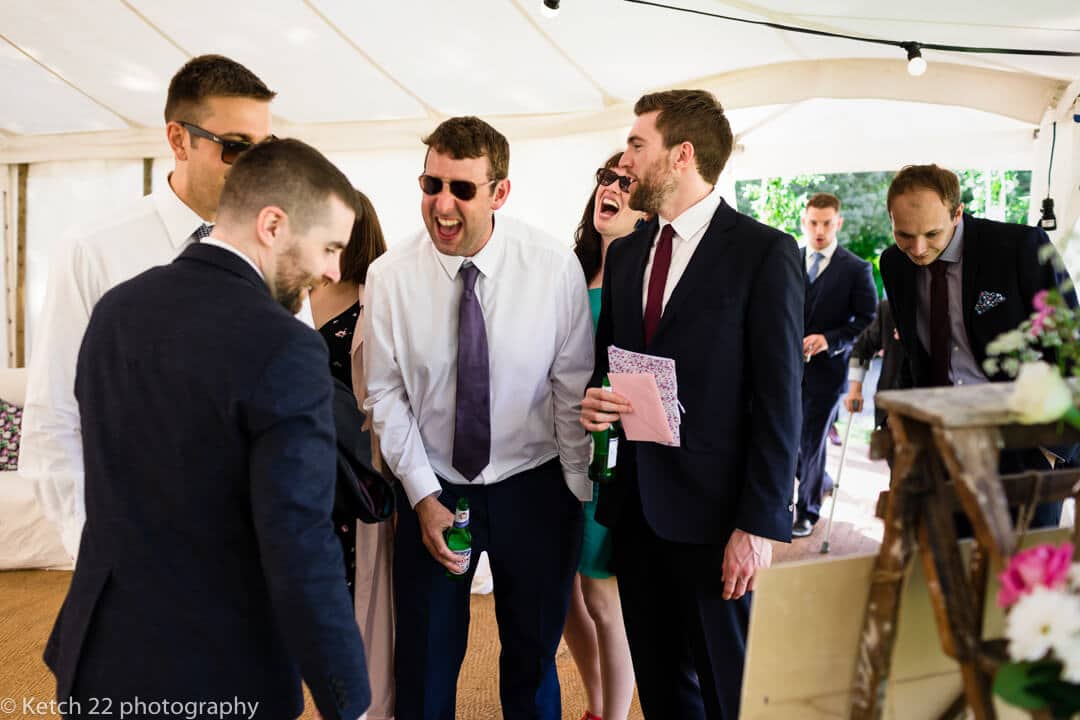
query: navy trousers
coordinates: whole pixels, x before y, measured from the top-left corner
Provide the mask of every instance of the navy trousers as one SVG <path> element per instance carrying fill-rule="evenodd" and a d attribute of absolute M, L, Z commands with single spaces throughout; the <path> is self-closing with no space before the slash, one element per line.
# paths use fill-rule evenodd
<path fill-rule="evenodd" d="M 734 720 L 738 718 L 751 600 L 750 593 L 733 601 L 723 600 L 722 562 L 725 545 L 695 545 L 666 541 L 656 536 L 642 516 L 639 494 L 636 487 L 628 495 L 613 532 L 613 559 L 641 706 L 646 720 Z"/>
<path fill-rule="evenodd" d="M 460 496 L 469 499 L 473 565 L 463 578 L 449 578 L 422 543 L 418 519 L 400 488 L 394 562 L 396 621 L 395 671 L 397 720 L 455 720 L 457 680 L 466 651 L 470 613 L 470 585 L 480 551 L 488 551 L 494 583 L 495 610 L 501 647 L 499 665 L 500 697 L 505 720 L 560 720 L 561 696 L 554 658 L 566 619 L 570 590 L 579 559 L 583 520 L 581 504 L 567 487 L 557 459 L 492 485 L 459 485 L 442 482 L 441 504 L 452 510 Z"/>
<path fill-rule="evenodd" d="M 839 401 L 839 396 L 835 394 L 817 395 L 806 393 L 805 388 L 802 397 L 803 419 L 796 475 L 799 480 L 797 507 L 797 512 L 815 523 L 819 518 L 824 495 L 831 485 L 831 481 L 826 481 L 826 446 L 828 430 L 836 419 Z"/>

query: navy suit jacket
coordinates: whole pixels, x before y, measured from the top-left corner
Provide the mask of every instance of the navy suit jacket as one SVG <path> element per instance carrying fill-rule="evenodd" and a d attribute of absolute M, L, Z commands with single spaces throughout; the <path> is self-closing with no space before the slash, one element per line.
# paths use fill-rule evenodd
<path fill-rule="evenodd" d="M 58 697 L 141 698 L 180 701 L 238 699 L 259 703 L 258 718 L 296 718 L 302 710 L 301 673 L 323 717 L 355 720 L 370 702 L 363 648 L 344 578 L 342 552 L 329 523 L 336 472 L 331 380 L 324 341 L 278 305 L 254 269 L 240 257 L 219 247 L 196 243 L 171 264 L 149 270 L 105 294 L 94 309 L 79 353 L 75 391 L 82 421 L 87 516 L 76 570 L 44 655 L 58 682 Z"/>
<path fill-rule="evenodd" d="M 601 311 L 597 327 L 595 387 L 606 370 L 608 345 L 675 359 L 681 404 L 685 405 L 679 448 L 649 443 L 629 443 L 618 452 L 617 480 L 600 494 L 597 516 L 601 523 L 615 527 L 630 488 L 637 486 L 645 519 L 659 538 L 683 543 L 724 544 L 734 529 L 783 541 L 790 540 L 794 470 L 800 429 L 804 284 L 797 246 L 790 236 L 759 223 L 721 203 L 667 304 L 650 345 L 644 343 L 642 299 L 645 267 L 659 226 L 655 218 L 610 247 L 605 264 Z"/>
<path fill-rule="evenodd" d="M 807 296 L 804 317 L 805 335 L 824 334 L 829 349 L 813 356 L 806 365 L 803 377 L 803 392 L 810 395 L 835 396 L 845 391 L 848 360 L 855 340 L 873 319 L 878 304 L 871 264 L 842 247 L 837 247 L 829 263 L 811 286 L 804 270 Z M 802 254 L 805 269 L 806 249 Z"/>
<path fill-rule="evenodd" d="M 1035 294 L 1042 289 L 1061 288 L 1069 274 L 1039 259 L 1040 249 L 1049 244 L 1048 236 L 1040 228 L 980 219 L 964 213 L 962 285 L 962 301 L 964 324 L 972 351 L 980 367 L 986 358 L 986 346 L 1000 334 L 1014 329 L 1034 312 L 1032 301 Z M 918 267 L 893 244 L 882 254 L 880 262 L 881 273 L 898 331 L 908 359 L 910 375 L 904 385 L 919 387 L 932 385 L 929 353 L 918 338 L 916 320 L 918 302 L 917 279 Z M 1070 289 L 1063 295 L 1070 307 L 1076 307 L 1076 294 Z M 987 302 L 980 303 L 980 298 L 992 297 L 996 303 L 986 308 Z M 991 380 L 1008 380 L 1006 376 L 997 374 Z"/>

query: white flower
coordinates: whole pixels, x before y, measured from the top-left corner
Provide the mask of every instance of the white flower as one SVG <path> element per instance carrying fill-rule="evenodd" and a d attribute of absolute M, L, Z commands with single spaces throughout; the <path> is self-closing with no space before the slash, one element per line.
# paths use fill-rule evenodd
<path fill-rule="evenodd" d="M 1074 634 L 1064 643 L 1055 644 L 1054 649 L 1055 654 L 1063 664 L 1062 678 L 1072 683 L 1080 683 L 1080 636 Z"/>
<path fill-rule="evenodd" d="M 1027 343 L 1027 336 L 1020 328 L 1000 334 L 987 345 L 987 354 L 992 355 L 996 355 L 1019 351 L 1025 347 Z"/>
<path fill-rule="evenodd" d="M 1052 590 L 1042 587 L 1035 587 L 1032 592 L 1022 597 L 1013 607 L 1007 616 L 1005 634 L 1009 642 L 1010 659 L 1034 661 L 1042 659 L 1053 646 L 1068 647 L 1072 636 L 1080 631 L 1080 598 L 1059 590 Z"/>
<path fill-rule="evenodd" d="M 1026 424 L 1046 423 L 1058 420 L 1072 407 L 1072 392 L 1060 375 L 1057 369 L 1044 362 L 1031 362 L 1022 365 L 1012 393 L 1008 400 L 1008 408 L 1019 415 L 1019 422 Z"/>

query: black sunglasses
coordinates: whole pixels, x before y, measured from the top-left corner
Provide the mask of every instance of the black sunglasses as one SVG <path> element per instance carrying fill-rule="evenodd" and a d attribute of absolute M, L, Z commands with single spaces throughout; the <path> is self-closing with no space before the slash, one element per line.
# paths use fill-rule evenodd
<path fill-rule="evenodd" d="M 180 125 L 184 127 L 193 135 L 204 138 L 222 146 L 221 157 L 222 162 L 229 165 L 233 164 L 239 155 L 253 147 L 256 143 L 245 141 L 224 139 L 196 125 L 183 121 L 179 121 Z M 263 142 L 276 140 L 276 136 L 270 135 Z"/>
<path fill-rule="evenodd" d="M 474 198 L 479 190 L 477 183 L 464 180 L 446 180 L 427 174 L 423 174 L 418 177 L 421 189 L 425 194 L 434 196 L 442 192 L 444 183 L 448 183 L 451 194 L 462 201 L 468 201 Z M 499 180 L 491 180 L 480 185 L 494 185 Z"/>
<path fill-rule="evenodd" d="M 596 173 L 596 179 L 598 184 L 604 186 L 608 186 L 617 181 L 622 192 L 629 192 L 630 188 L 635 180 L 629 176 L 624 176 L 620 175 L 610 168 L 599 168 Z"/>

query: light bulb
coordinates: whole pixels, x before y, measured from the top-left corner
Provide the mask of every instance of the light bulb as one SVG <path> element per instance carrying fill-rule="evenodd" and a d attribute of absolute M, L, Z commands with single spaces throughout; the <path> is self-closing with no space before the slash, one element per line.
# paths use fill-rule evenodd
<path fill-rule="evenodd" d="M 560 0 L 543 0 L 541 8 L 541 15 L 546 18 L 552 19 L 558 16 L 560 8 Z"/>
<path fill-rule="evenodd" d="M 911 76 L 917 77 L 923 75 L 927 69 L 927 63 L 921 55 L 917 55 L 909 60 L 907 68 L 908 72 Z"/>

